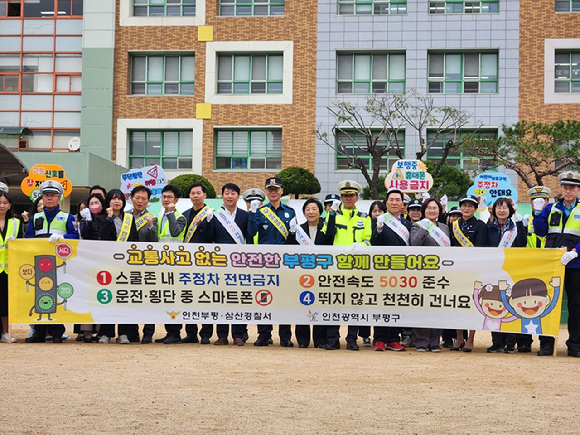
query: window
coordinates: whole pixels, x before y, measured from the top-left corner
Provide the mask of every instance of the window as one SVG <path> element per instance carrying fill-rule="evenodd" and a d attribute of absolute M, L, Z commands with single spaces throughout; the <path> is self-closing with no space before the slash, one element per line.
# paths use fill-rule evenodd
<path fill-rule="evenodd" d="M 283 56 L 280 54 L 238 54 L 234 55 L 219 55 L 218 60 L 218 66 L 217 89 L 218 94 L 282 94 L 283 85 L 282 81 L 283 73 Z"/>
<path fill-rule="evenodd" d="M 473 0 L 472 1 L 466 0 L 449 0 L 445 1 L 429 1 L 429 14 L 448 14 L 459 13 L 472 14 L 499 13 L 499 0 L 479 0 L 481 1 Z"/>
<path fill-rule="evenodd" d="M 338 0 L 338 15 L 375 15 L 398 14 L 407 14 L 407 0 Z"/>
<path fill-rule="evenodd" d="M 192 55 L 133 55 L 132 60 L 131 85 L 131 94 L 138 95 L 194 95 L 194 77 L 195 57 Z"/>
<path fill-rule="evenodd" d="M 192 16 L 196 16 L 196 0 L 133 0 L 133 15 L 140 17 L 169 16 L 173 17 Z"/>
<path fill-rule="evenodd" d="M 282 148 L 282 130 L 215 130 L 215 156 L 215 169 L 242 170 L 281 170 Z"/>
<path fill-rule="evenodd" d="M 224 16 L 283 16 L 284 14 L 285 0 L 219 0 L 219 15 Z"/>
<path fill-rule="evenodd" d="M 336 152 L 336 170 L 344 170 L 357 169 L 351 166 L 353 158 L 361 158 L 369 169 L 372 163 L 370 154 L 360 147 L 366 147 L 366 138 L 362 133 L 352 130 L 336 131 L 336 146 L 339 151 Z M 381 170 L 390 170 L 392 166 L 399 158 L 392 149 L 381 159 L 380 166 Z M 376 145 L 381 148 L 390 147 L 388 134 L 382 133 Z M 397 136 L 398 146 L 404 156 L 405 140 L 405 135 L 404 131 L 398 131 Z M 397 148 L 397 144 L 393 144 L 393 148 Z M 348 155 L 342 154 L 343 149 Z"/>
<path fill-rule="evenodd" d="M 555 12 L 580 12 L 580 0 L 556 0 L 555 3 Z"/>
<path fill-rule="evenodd" d="M 471 156 L 456 149 L 451 151 L 445 161 L 445 164 L 457 167 L 464 170 L 479 171 L 491 170 L 496 168 L 495 164 L 491 158 L 486 158 L 482 159 Z M 446 143 L 450 140 L 456 143 L 461 141 L 468 135 L 473 134 L 474 130 L 465 129 L 458 132 L 439 136 L 431 147 L 427 153 L 427 160 L 439 161 L 443 155 L 443 151 Z M 474 136 L 483 139 L 497 139 L 498 135 L 496 129 L 481 129 Z M 427 144 L 430 144 L 433 140 L 435 133 L 434 131 L 427 131 Z"/>
<path fill-rule="evenodd" d="M 131 169 L 154 165 L 159 165 L 168 170 L 192 169 L 193 141 L 193 131 L 130 131 L 130 150 L 129 161 Z"/>
<path fill-rule="evenodd" d="M 557 93 L 580 93 L 580 52 L 570 52 L 556 51 L 555 56 L 555 86 L 554 91 Z"/>
<path fill-rule="evenodd" d="M 19 89 L 19 75 L 14 75 L 4 74 L 0 73 L 0 93 L 18 93 Z"/>
<path fill-rule="evenodd" d="M 389 92 L 394 93 L 405 93 L 405 54 L 364 54 L 337 54 L 337 93 L 360 93 L 364 94 Z"/>
<path fill-rule="evenodd" d="M 429 79 L 428 88 L 429 93 L 443 93 L 450 94 L 473 93 L 480 93 L 485 94 L 498 92 L 498 53 L 430 53 L 428 57 L 428 75 Z"/>

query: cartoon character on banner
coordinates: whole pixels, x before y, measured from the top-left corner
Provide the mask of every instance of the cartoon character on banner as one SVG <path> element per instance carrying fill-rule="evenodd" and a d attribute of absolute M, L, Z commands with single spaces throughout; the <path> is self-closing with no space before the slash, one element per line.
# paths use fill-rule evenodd
<path fill-rule="evenodd" d="M 494 331 L 501 331 L 501 327 L 502 323 L 516 321 L 517 317 L 510 313 L 502 300 L 500 292 L 508 289 L 507 281 L 499 281 L 498 285 L 487 284 L 484 286 L 481 281 L 474 281 L 474 292 L 473 297 L 475 305 L 478 310 L 484 317 L 483 330 Z"/>
<path fill-rule="evenodd" d="M 35 267 L 28 265 L 21 266 L 20 273 L 21 278 L 26 280 L 26 290 L 28 293 L 30 285 L 35 288 L 35 303 L 31 308 L 29 314 L 31 318 L 34 311 L 40 316 L 36 321 L 41 321 L 44 314 L 47 314 L 47 320 L 54 320 L 50 315 L 57 312 L 57 305 L 63 305 L 66 312 L 67 307 L 67 300 L 73 295 L 74 291 L 73 287 L 68 283 L 57 284 L 57 269 L 63 267 L 64 274 L 66 271 L 66 264 L 65 260 L 60 266 L 56 266 L 56 257 L 53 255 L 39 255 L 35 257 Z M 58 302 L 57 296 L 60 296 L 64 301 Z M 31 280 L 35 280 L 35 284 L 30 283 Z"/>
<path fill-rule="evenodd" d="M 500 281 L 501 287 L 506 289 L 500 291 L 502 301 L 509 313 L 521 319 L 521 332 L 529 334 L 542 334 L 542 328 L 541 319 L 551 313 L 559 299 L 561 282 L 560 277 L 553 277 L 549 283 L 554 289 L 553 299 L 548 294 L 546 284 L 542 280 L 535 278 L 530 278 L 519 281 L 511 288 L 507 285 L 507 281 Z"/>

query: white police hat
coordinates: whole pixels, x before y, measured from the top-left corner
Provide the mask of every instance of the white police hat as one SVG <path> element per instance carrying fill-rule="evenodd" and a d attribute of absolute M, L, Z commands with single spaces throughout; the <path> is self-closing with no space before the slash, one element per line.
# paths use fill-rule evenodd
<path fill-rule="evenodd" d="M 362 188 L 360 184 L 354 181 L 348 180 L 346 180 L 339 183 L 338 184 L 338 189 L 341 194 L 346 193 L 354 193 L 359 194 L 362 190 Z"/>
<path fill-rule="evenodd" d="M 551 195 L 551 189 L 547 187 L 543 186 L 536 186 L 531 188 L 530 188 L 527 193 L 529 198 L 531 199 L 540 198 L 549 198 Z"/>
<path fill-rule="evenodd" d="M 256 188 L 250 188 L 245 191 L 242 196 L 245 202 L 246 201 L 251 201 L 255 200 L 264 201 L 265 197 L 265 193 L 260 189 Z"/>
<path fill-rule="evenodd" d="M 9 192 L 9 188 L 8 187 L 5 183 L 1 182 L 0 183 L 0 191 L 3 191 L 7 193 Z"/>
<path fill-rule="evenodd" d="M 47 180 L 40 184 L 40 192 L 43 194 L 50 193 L 54 193 L 62 195 L 64 190 L 62 186 L 59 182 L 51 180 Z"/>
<path fill-rule="evenodd" d="M 566 171 L 568 172 L 564 172 L 559 175 L 558 179 L 561 185 L 567 185 L 580 186 L 580 174 L 570 171 Z"/>

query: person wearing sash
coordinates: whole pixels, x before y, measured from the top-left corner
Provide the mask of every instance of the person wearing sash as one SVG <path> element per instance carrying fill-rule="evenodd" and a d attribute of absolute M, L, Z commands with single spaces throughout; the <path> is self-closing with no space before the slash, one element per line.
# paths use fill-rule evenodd
<path fill-rule="evenodd" d="M 14 343 L 17 341 L 13 336 L 11 340 L 9 336 L 8 319 L 8 244 L 13 240 L 22 237 L 22 227 L 18 218 L 14 217 L 12 210 L 13 203 L 9 193 L 9 187 L 0 181 L 0 306 L 1 334 L 0 342 L 5 343 L 11 342 Z"/>
<path fill-rule="evenodd" d="M 239 186 L 233 183 L 226 183 L 222 188 L 222 197 L 223 203 L 220 210 L 214 212 L 214 219 L 211 221 L 214 226 L 214 242 L 217 244 L 234 244 L 243 245 L 252 243 L 252 239 L 248 237 L 247 231 L 248 221 L 248 212 L 236 206 L 240 197 L 240 190 Z M 244 339 L 246 332 L 247 324 L 231 324 L 231 332 L 234 345 L 241 346 L 245 344 Z M 213 345 L 228 345 L 229 324 L 217 324 L 216 329 L 218 338 Z"/>
<path fill-rule="evenodd" d="M 106 213 L 100 231 L 99 240 L 126 242 L 138 242 L 139 238 L 133 214 L 124 212 L 126 205 L 126 201 L 123 192 L 119 189 L 113 189 L 109 191 L 105 200 L 105 207 Z M 117 342 L 121 344 L 126 344 L 130 342 L 139 342 L 139 334 L 138 325 L 119 324 Z M 115 324 L 102 324 L 99 329 L 98 334 L 98 342 L 106 344 L 111 342 L 111 338 L 115 336 Z M 97 223 L 103 219 L 101 217 L 97 217 Z"/>
<path fill-rule="evenodd" d="M 212 243 L 214 236 L 214 227 L 211 223 L 213 216 L 213 210 L 206 205 L 204 201 L 207 197 L 207 188 L 201 183 L 193 183 L 188 189 L 190 201 L 192 202 L 192 207 L 184 212 L 183 215 L 187 221 L 186 232 L 184 236 L 184 243 Z M 188 324 L 185 325 L 186 335 L 182 340 L 182 343 L 199 343 L 198 335 L 198 328 L 197 324 Z M 210 344 L 210 340 L 213 333 L 213 324 L 204 324 L 201 329 L 200 334 L 202 344 Z M 175 329 L 181 332 L 181 325 L 176 325 Z"/>
<path fill-rule="evenodd" d="M 166 185 L 162 191 L 161 203 L 162 207 L 158 221 L 160 224 L 158 228 L 158 241 L 166 243 L 182 243 L 185 235 L 187 222 L 185 217 L 176 209 L 176 205 L 180 197 L 180 191 L 176 186 L 170 185 Z M 180 334 L 181 326 L 172 324 L 165 324 L 166 335 L 163 338 L 154 340 L 156 343 L 173 344 L 178 344 L 182 342 Z M 143 337 L 142 344 L 145 340 L 145 337 Z"/>
<path fill-rule="evenodd" d="M 360 193 L 362 189 L 359 183 L 350 180 L 346 180 L 338 183 L 338 187 L 341 197 L 341 202 L 335 200 L 330 209 L 326 218 L 326 229 L 322 229 L 332 241 L 333 246 L 350 246 L 353 251 L 357 250 L 361 246 L 370 246 L 371 232 L 371 219 L 366 213 L 360 212 L 356 205 Z M 340 349 L 340 325 L 327 325 L 327 344 L 326 349 L 331 350 Z M 346 339 L 346 346 L 347 350 L 358 351 L 357 336 L 359 333 L 359 326 L 349 326 Z M 335 224 L 331 225 L 333 219 Z"/>
<path fill-rule="evenodd" d="M 310 198 L 305 201 L 302 208 L 303 213 L 306 218 L 306 222 L 298 226 L 294 218 L 290 223 L 290 233 L 286 241 L 287 244 L 296 244 L 305 246 L 316 245 L 332 245 L 332 238 L 323 232 L 324 222 L 320 217 L 323 210 L 322 205 L 318 199 Z M 311 330 L 310 325 L 295 325 L 295 335 L 300 348 L 309 348 L 311 337 Z M 326 325 L 313 325 L 312 337 L 315 348 L 326 348 L 327 342 L 327 329 Z"/>
<path fill-rule="evenodd" d="M 372 233 L 371 244 L 374 246 L 408 246 L 410 242 L 410 233 L 412 224 L 401 215 L 403 208 L 403 192 L 398 189 L 388 189 L 385 201 L 387 213 L 379 216 L 372 222 Z M 401 345 L 399 335 L 401 332 L 401 328 L 396 327 L 374 326 L 374 351 L 381 351 L 387 350 L 396 351 L 405 351 L 405 347 Z"/>
<path fill-rule="evenodd" d="M 147 210 L 152 192 L 149 188 L 142 185 L 140 185 L 133 188 L 130 194 L 131 202 L 134 208 L 128 212 L 133 215 L 140 242 L 158 242 L 158 219 Z M 143 328 L 143 337 L 141 343 L 146 344 L 152 343 L 152 338 L 155 331 L 155 324 L 145 324 Z M 121 340 L 121 336 L 117 341 Z"/>
<path fill-rule="evenodd" d="M 422 219 L 418 222 L 414 223 L 411 228 L 411 246 L 434 246 L 447 247 L 451 246 L 448 226 L 438 221 L 444 213 L 442 205 L 438 199 L 434 198 L 428 198 L 422 203 L 421 210 Z M 441 352 L 440 341 L 442 329 L 426 328 L 413 328 L 413 338 L 416 351 L 421 352 L 428 350 L 435 352 Z"/>
<path fill-rule="evenodd" d="M 283 193 L 283 184 L 281 179 L 277 177 L 271 177 L 266 180 L 265 185 L 266 195 L 269 202 L 259 207 L 259 201 L 255 200 L 251 202 L 250 214 L 248 218 L 248 236 L 253 239 L 257 234 L 258 238 L 257 243 L 261 245 L 284 245 L 289 234 L 288 230 L 290 221 L 295 217 L 295 213 L 293 209 L 281 203 L 281 197 Z M 253 346 L 268 346 L 272 336 L 272 325 L 258 325 L 258 337 Z M 280 346 L 284 347 L 293 347 L 291 325 L 279 325 Z"/>
<path fill-rule="evenodd" d="M 570 171 L 559 174 L 559 178 L 562 198 L 553 204 L 548 204 L 539 215 L 534 218 L 534 231 L 537 236 L 546 238 L 545 248 L 559 248 L 564 247 L 568 250 L 562 256 L 560 261 L 565 267 L 564 287 L 567 295 L 568 303 L 568 327 L 569 337 L 566 343 L 568 350 L 568 356 L 580 357 L 580 260 L 577 255 L 580 248 L 580 203 L 578 197 L 580 193 L 580 174 Z M 540 336 L 540 349 L 537 356 L 543 356 L 552 355 L 554 348 L 554 337 Z"/>
<path fill-rule="evenodd" d="M 459 200 L 459 206 L 461 213 L 461 217 L 450 224 L 449 230 L 451 242 L 451 246 L 458 247 L 487 247 L 487 229 L 486 224 L 474 216 L 479 203 L 477 197 L 470 195 L 466 195 Z M 457 330 L 456 343 L 450 350 L 457 351 L 462 350 L 465 352 L 471 352 L 473 347 L 475 331 L 470 331 L 466 342 L 464 339 L 463 330 Z"/>
<path fill-rule="evenodd" d="M 30 219 L 26 230 L 25 237 L 30 238 L 48 238 L 49 242 L 57 244 L 60 239 L 79 239 L 79 235 L 74 226 L 74 216 L 60 210 L 59 203 L 62 197 L 64 190 L 61 184 L 52 180 L 48 180 L 40 184 L 40 191 L 42 195 L 44 205 L 43 210 L 37 213 Z M 60 324 L 48 325 L 44 324 L 35 324 L 33 335 L 25 340 L 28 343 L 45 342 L 46 332 L 48 331 L 53 338 L 53 343 L 62 343 L 62 337 L 65 331 L 64 325 Z"/>
<path fill-rule="evenodd" d="M 526 231 L 521 221 L 515 223 L 512 219 L 515 213 L 515 210 L 510 199 L 506 198 L 498 198 L 493 204 L 491 213 L 493 220 L 487 224 L 488 246 L 505 248 L 516 247 L 526 247 L 527 241 Z M 515 345 L 517 341 L 518 349 L 521 343 L 526 344 L 531 336 L 526 336 L 523 341 L 519 341 L 522 334 L 508 333 L 504 333 L 496 331 L 492 331 L 492 346 L 486 349 L 488 353 L 501 352 L 502 348 L 505 353 L 516 353 Z"/>

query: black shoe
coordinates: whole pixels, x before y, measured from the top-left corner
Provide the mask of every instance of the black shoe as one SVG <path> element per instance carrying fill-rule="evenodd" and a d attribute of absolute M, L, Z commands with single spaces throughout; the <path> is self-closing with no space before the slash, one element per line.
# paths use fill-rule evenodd
<path fill-rule="evenodd" d="M 92 336 L 90 337 L 83 337 L 83 342 L 86 343 L 92 343 L 94 341 Z"/>
<path fill-rule="evenodd" d="M 151 344 L 152 342 L 152 337 L 148 335 L 144 335 L 141 341 L 141 344 Z"/>
<path fill-rule="evenodd" d="M 178 344 L 182 343 L 182 341 L 180 337 L 169 336 L 162 342 L 165 344 Z"/>
<path fill-rule="evenodd" d="M 580 357 L 580 350 L 571 349 L 569 348 L 567 352 L 568 356 L 575 357 Z"/>
<path fill-rule="evenodd" d="M 450 349 L 454 347 L 453 344 L 453 340 L 451 339 L 447 339 L 443 340 L 441 347 L 445 348 L 449 348 Z"/>
<path fill-rule="evenodd" d="M 62 337 L 53 337 L 52 342 L 55 343 L 63 343 L 63 341 Z"/>
<path fill-rule="evenodd" d="M 516 351 L 515 346 L 511 345 L 507 345 L 504 350 L 504 353 L 508 354 L 512 354 L 516 353 Z"/>
<path fill-rule="evenodd" d="M 81 333 L 78 334 L 76 338 L 76 341 L 79 342 L 85 341 L 84 335 L 85 334 L 81 332 Z"/>
<path fill-rule="evenodd" d="M 247 332 L 248 331 L 245 331 L 242 337 L 242 340 L 245 344 L 249 338 L 249 336 Z"/>
<path fill-rule="evenodd" d="M 493 343 L 491 347 L 487 348 L 486 352 L 489 353 L 493 353 L 502 352 L 500 351 L 504 348 L 503 347 L 502 345 L 497 343 Z"/>
<path fill-rule="evenodd" d="M 307 348 L 310 347 L 306 344 L 299 344 L 299 348 Z M 315 347 L 317 347 L 316 345 Z"/>
<path fill-rule="evenodd" d="M 141 342 L 140 337 L 138 336 L 134 336 L 136 337 L 129 337 L 129 342 L 132 343 L 137 343 Z"/>
<path fill-rule="evenodd" d="M 196 335 L 191 335 L 187 334 L 182 340 L 182 343 L 199 343 L 199 340 Z"/>
<path fill-rule="evenodd" d="M 254 342 L 254 346 L 258 346 L 260 347 L 267 346 L 270 344 L 271 338 L 267 336 L 258 336 L 257 340 Z"/>
<path fill-rule="evenodd" d="M 530 353 L 531 351 L 531 345 L 526 344 L 524 345 L 518 345 L 517 349 L 518 353 Z"/>
<path fill-rule="evenodd" d="M 326 350 L 336 350 L 340 349 L 340 342 L 336 341 L 335 343 L 329 343 L 324 346 L 320 346 Z"/>
<path fill-rule="evenodd" d="M 159 339 L 155 339 L 155 343 L 164 343 L 169 337 L 169 336 L 167 333 L 163 338 Z"/>
<path fill-rule="evenodd" d="M 552 356 L 554 352 L 553 346 L 547 345 L 543 345 L 545 346 L 541 346 L 539 351 L 537 353 L 538 356 Z"/>
<path fill-rule="evenodd" d="M 294 347 L 294 345 L 292 341 L 288 339 L 280 339 L 280 346 L 285 347 Z"/>
<path fill-rule="evenodd" d="M 274 339 L 270 338 L 268 340 L 268 345 L 273 345 L 273 340 Z"/>
<path fill-rule="evenodd" d="M 32 335 L 32 336 L 25 339 L 25 342 L 28 343 L 43 343 L 46 341 L 46 337 L 35 334 Z"/>
<path fill-rule="evenodd" d="M 348 341 L 347 340 L 346 349 L 349 350 L 358 351 L 359 349 L 359 347 L 357 343 L 356 342 Z"/>
<path fill-rule="evenodd" d="M 206 337 L 201 337 L 201 344 L 211 344 L 210 338 Z"/>

